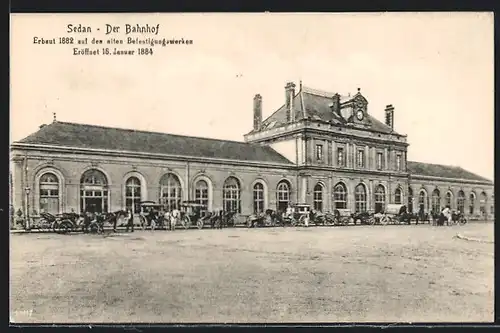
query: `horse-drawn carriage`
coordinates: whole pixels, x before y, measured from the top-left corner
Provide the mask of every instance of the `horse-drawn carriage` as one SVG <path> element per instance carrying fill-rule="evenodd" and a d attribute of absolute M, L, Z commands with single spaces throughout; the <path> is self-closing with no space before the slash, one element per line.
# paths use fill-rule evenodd
<path fill-rule="evenodd" d="M 458 224 L 460 225 L 464 225 L 467 223 L 467 219 L 463 213 L 459 211 L 457 212 L 451 212 L 451 221 L 449 221 L 447 217 L 442 212 L 433 216 L 433 225 L 442 226 L 445 224 L 449 226 Z"/>
<path fill-rule="evenodd" d="M 308 226 L 310 222 L 311 208 L 310 204 L 299 203 L 297 204 L 291 205 L 283 217 L 282 221 L 283 225 L 288 225 L 295 226 L 299 225 Z"/>
<path fill-rule="evenodd" d="M 52 231 L 58 233 L 67 233 L 73 231 L 78 228 L 82 221 L 81 216 L 75 213 L 65 213 L 56 215 L 46 212 L 41 212 L 39 220 L 31 225 L 31 229 L 35 229 L 47 231 Z"/>
<path fill-rule="evenodd" d="M 203 214 L 202 211 L 206 210 L 207 206 L 199 203 L 195 201 L 183 201 L 180 206 L 180 217 L 179 221 L 182 226 L 186 229 L 191 228 L 189 227 L 195 226 L 199 229 L 202 229 L 205 223 L 209 221 L 212 214 L 208 213 Z"/>
<path fill-rule="evenodd" d="M 333 225 L 340 226 L 345 226 L 352 222 L 355 224 L 356 220 L 359 219 L 363 219 L 362 214 L 353 214 L 350 209 L 334 209 L 333 214 Z"/>
<path fill-rule="evenodd" d="M 165 206 L 157 203 L 153 201 L 141 201 L 139 204 L 140 211 L 139 212 L 139 223 L 140 227 L 144 230 L 148 228 L 157 229 L 169 228 L 169 222 L 165 218 Z"/>
<path fill-rule="evenodd" d="M 369 220 L 369 224 L 379 224 L 383 225 L 390 224 L 399 224 L 405 222 L 409 224 L 410 223 L 411 215 L 407 211 L 406 205 L 398 204 L 387 204 L 385 211 L 374 214 Z"/>
<path fill-rule="evenodd" d="M 246 220 L 246 224 L 248 228 L 257 227 L 274 227 L 278 221 L 278 220 L 277 216 L 273 210 L 269 209 L 264 212 L 251 214 L 252 215 L 247 216 Z"/>

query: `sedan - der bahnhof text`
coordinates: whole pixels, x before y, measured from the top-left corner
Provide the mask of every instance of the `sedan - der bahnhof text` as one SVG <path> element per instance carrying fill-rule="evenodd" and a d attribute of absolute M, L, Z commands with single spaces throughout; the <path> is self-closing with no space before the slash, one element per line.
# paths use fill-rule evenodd
<path fill-rule="evenodd" d="M 12 175 L 12 205 L 15 210 L 54 213 L 91 211 L 95 212 L 112 211 L 127 208 L 134 210 L 140 201 L 154 201 L 174 207 L 184 200 L 197 201 L 206 205 L 208 210 L 237 211 L 244 215 L 269 209 L 283 210 L 292 203 L 307 203 L 317 210 L 349 209 L 353 212 L 379 212 L 389 203 L 406 204 L 409 210 L 415 212 L 422 208 L 427 212 L 437 212 L 447 205 L 469 217 L 494 218 L 494 182 L 457 167 L 407 161 L 407 137 L 394 131 L 394 107 L 388 105 L 385 110 L 385 121 L 381 122 L 370 115 L 367 101 L 360 91 L 350 97 L 312 89 L 289 82 L 285 88 L 285 103 L 267 119 L 262 120 L 262 96 L 256 95 L 253 102 L 253 129 L 244 136 L 245 142 L 229 141 L 55 121 L 41 127 L 37 132 L 11 145 Z"/>

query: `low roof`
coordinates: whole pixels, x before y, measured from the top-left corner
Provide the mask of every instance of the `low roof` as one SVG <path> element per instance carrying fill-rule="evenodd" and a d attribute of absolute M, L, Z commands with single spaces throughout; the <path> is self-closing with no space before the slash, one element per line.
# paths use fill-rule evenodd
<path fill-rule="evenodd" d="M 88 148 L 151 153 L 196 157 L 215 158 L 231 160 L 261 162 L 288 164 L 292 164 L 290 161 L 270 147 L 249 143 L 178 135 L 163 133 L 134 130 L 56 121 L 41 128 L 36 132 L 17 142 L 27 144 L 36 144 L 73 147 L 78 148 Z"/>
<path fill-rule="evenodd" d="M 489 179 L 482 177 L 457 166 L 452 166 L 436 164 L 424 163 L 420 162 L 408 161 L 407 166 L 408 171 L 410 174 L 427 176 L 447 178 L 463 179 L 470 180 L 482 181 L 487 182 L 492 182 Z"/>

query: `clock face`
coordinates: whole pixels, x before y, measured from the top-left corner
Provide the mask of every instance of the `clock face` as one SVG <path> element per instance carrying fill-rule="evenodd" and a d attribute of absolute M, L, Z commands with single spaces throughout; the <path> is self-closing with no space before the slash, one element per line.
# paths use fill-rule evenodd
<path fill-rule="evenodd" d="M 356 116 L 358 120 L 362 120 L 364 118 L 364 114 L 360 109 L 358 112 L 357 110 Z"/>
<path fill-rule="evenodd" d="M 361 99 L 357 99 L 355 103 L 357 107 L 362 107 L 364 103 L 363 102 Z"/>

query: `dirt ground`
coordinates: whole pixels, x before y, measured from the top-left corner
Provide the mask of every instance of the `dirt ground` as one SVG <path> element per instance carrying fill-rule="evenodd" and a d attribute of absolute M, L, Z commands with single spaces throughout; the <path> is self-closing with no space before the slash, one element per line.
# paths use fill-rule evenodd
<path fill-rule="evenodd" d="M 324 227 L 249 229 L 150 231 L 122 232 L 106 237 L 100 235 L 12 234 L 10 240 L 11 322 L 76 322 L 80 323 L 115 322 L 141 322 L 148 323 L 171 322 L 238 323 L 251 322 L 344 322 L 348 321 L 393 322 L 493 322 L 494 251 L 492 223 L 475 223 L 464 226 L 434 227 L 429 225 Z M 456 238 L 457 234 L 471 239 Z"/>

